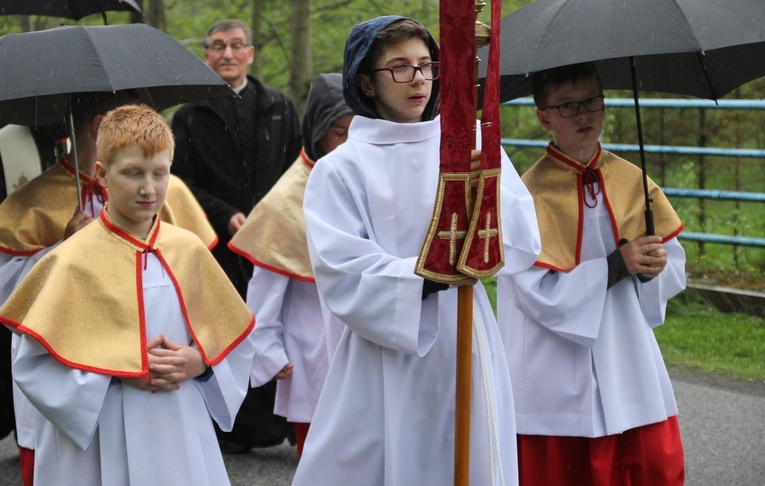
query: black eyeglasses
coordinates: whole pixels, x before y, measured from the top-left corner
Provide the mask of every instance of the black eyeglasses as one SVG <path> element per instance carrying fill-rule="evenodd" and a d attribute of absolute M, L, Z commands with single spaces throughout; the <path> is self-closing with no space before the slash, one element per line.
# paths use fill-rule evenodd
<path fill-rule="evenodd" d="M 578 115 L 580 106 L 582 106 L 589 112 L 598 112 L 604 108 L 604 95 L 593 97 L 585 100 L 576 102 L 568 102 L 553 106 L 549 106 L 545 108 L 539 108 L 544 111 L 552 109 L 557 109 L 561 117 L 566 118 L 570 118 Z"/>
<path fill-rule="evenodd" d="M 391 74 L 393 81 L 397 83 L 409 83 L 413 81 L 418 71 L 423 75 L 424 79 L 429 81 L 439 79 L 440 62 L 428 62 L 418 66 L 409 65 L 403 64 L 394 66 L 387 68 L 373 69 L 372 72 L 389 71 Z"/>

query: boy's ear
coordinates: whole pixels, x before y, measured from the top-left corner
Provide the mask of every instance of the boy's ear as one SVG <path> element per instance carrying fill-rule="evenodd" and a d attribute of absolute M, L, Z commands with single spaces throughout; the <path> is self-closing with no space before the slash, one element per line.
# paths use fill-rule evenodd
<path fill-rule="evenodd" d="M 357 79 L 357 81 L 362 94 L 369 97 L 375 97 L 375 91 L 374 86 L 369 76 L 365 74 L 359 73 Z"/>
<path fill-rule="evenodd" d="M 95 161 L 95 174 L 97 179 L 98 179 L 101 186 L 105 187 L 107 186 L 107 182 L 105 177 L 106 173 L 106 168 L 104 164 L 100 161 Z"/>
<path fill-rule="evenodd" d="M 547 110 L 543 110 L 537 109 L 536 112 L 537 117 L 542 127 L 547 130 L 552 130 L 549 119 L 548 112 Z"/>

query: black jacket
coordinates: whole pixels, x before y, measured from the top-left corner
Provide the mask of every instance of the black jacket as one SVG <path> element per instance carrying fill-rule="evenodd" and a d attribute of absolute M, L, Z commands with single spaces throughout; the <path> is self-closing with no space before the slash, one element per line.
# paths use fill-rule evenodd
<path fill-rule="evenodd" d="M 173 115 L 172 126 L 176 141 L 176 148 L 171 171 L 183 179 L 198 199 L 220 239 L 219 247 L 229 242 L 228 222 L 236 212 L 247 214 L 298 156 L 302 145 L 300 120 L 290 99 L 282 92 L 265 84 L 249 75 L 246 90 L 255 88 L 256 101 L 247 105 L 256 107 L 251 117 L 253 134 L 239 125 L 235 114 L 231 110 L 234 105 L 231 99 L 219 98 L 184 105 Z M 236 133 L 242 129 L 241 137 Z"/>

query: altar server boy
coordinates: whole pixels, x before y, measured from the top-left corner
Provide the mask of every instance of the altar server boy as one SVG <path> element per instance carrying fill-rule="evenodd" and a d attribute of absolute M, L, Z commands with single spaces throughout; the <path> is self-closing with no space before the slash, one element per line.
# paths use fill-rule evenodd
<path fill-rule="evenodd" d="M 229 484 L 211 418 L 224 429 L 230 429 L 247 388 L 253 350 L 250 334 L 255 320 L 201 240 L 190 232 L 162 222 L 156 215 L 164 203 L 174 147 L 172 133 L 160 115 L 146 106 L 128 105 L 109 112 L 101 121 L 97 141 L 96 177 L 109 193 L 109 200 L 97 221 L 85 226 L 41 259 L 17 287 L 0 311 L 0 321 L 23 335 L 13 363 L 13 377 L 20 389 L 49 422 L 38 433 L 35 458 L 35 482 L 41 484 L 76 485 L 182 484 L 187 485 Z"/>
<path fill-rule="evenodd" d="M 353 28 L 346 42 L 343 80 L 344 98 L 356 115 L 349 128 L 348 141 L 316 163 L 307 183 L 304 206 L 309 249 L 318 290 L 329 310 L 345 324 L 320 397 L 293 484 L 297 486 L 376 485 L 445 485 L 453 483 L 457 310 L 458 288 L 427 281 L 415 274 L 415 265 L 430 223 L 439 179 L 440 119 L 437 115 L 439 84 L 439 48 L 429 32 L 417 21 L 394 16 L 374 18 Z M 517 483 L 515 435 L 511 384 L 497 324 L 483 285 L 474 282 L 473 382 L 470 457 L 470 484 L 488 486 Z M 531 197 L 507 158 L 503 157 L 502 205 L 505 271 L 516 272 L 532 265 L 537 256 L 539 241 Z"/>
<path fill-rule="evenodd" d="M 498 321 L 504 334 L 514 391 L 519 450 L 521 485 L 569 486 L 612 484 L 680 485 L 684 476 L 683 451 L 677 420 L 678 411 L 670 380 L 652 329 L 664 322 L 666 301 L 685 288 L 684 252 L 676 237 L 684 226 L 657 185 L 648 181 L 657 235 L 646 235 L 642 173 L 636 166 L 602 148 L 599 141 L 605 113 L 603 90 L 594 64 L 586 63 L 534 73 L 532 83 L 539 122 L 554 136 L 544 155 L 522 176 L 534 199 L 542 240 L 542 253 L 532 269 L 498 279 Z"/>

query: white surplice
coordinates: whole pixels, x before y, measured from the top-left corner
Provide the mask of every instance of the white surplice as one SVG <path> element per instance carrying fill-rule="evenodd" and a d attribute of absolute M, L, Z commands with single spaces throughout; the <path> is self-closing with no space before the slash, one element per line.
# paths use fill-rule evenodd
<path fill-rule="evenodd" d="M 403 124 L 356 116 L 351 124 L 347 142 L 317 162 L 307 184 L 304 206 L 311 259 L 318 289 L 328 309 L 347 326 L 339 340 L 294 479 L 294 485 L 396 485 L 441 486 L 453 483 L 457 289 L 453 287 L 422 300 L 423 279 L 414 274 L 415 264 L 432 215 L 439 173 L 440 120 Z M 474 286 L 473 378 L 470 460 L 471 485 L 517 484 L 516 442 L 510 377 L 496 322 L 484 288 L 479 283 Z M 532 199 L 503 151 L 502 220 L 506 266 L 502 271 L 512 273 L 528 268 L 535 261 L 540 245 Z"/>
<path fill-rule="evenodd" d="M 498 318 L 505 342 L 514 389 L 518 434 L 594 437 L 616 434 L 639 426 L 660 422 L 678 413 L 670 380 L 652 329 L 664 322 L 666 302 L 685 288 L 685 253 L 675 237 L 663 244 L 668 254 L 668 264 L 658 277 L 642 284 L 636 277 L 626 278 L 607 290 L 608 267 L 606 257 L 616 249 L 611 221 L 600 191 L 597 204 L 594 208 L 584 205 L 583 237 L 581 247 L 581 263 L 568 273 L 557 272 L 536 266 L 513 276 L 499 278 L 497 296 Z"/>
<path fill-rule="evenodd" d="M 43 249 L 30 256 L 13 256 L 0 252 L 0 306 L 2 306 L 16 287 L 36 263 L 48 253 L 57 247 L 61 241 L 51 246 Z M 26 398 L 14 381 L 13 385 L 13 397 L 16 428 L 16 436 L 18 444 L 24 448 L 34 450 L 37 439 L 37 430 L 44 426 L 45 420 Z M 103 208 L 104 203 L 95 196 L 84 197 L 82 208 L 92 219 L 96 219 Z M 11 338 L 11 362 L 15 359 L 20 340 L 19 336 L 14 332 Z"/>
<path fill-rule="evenodd" d="M 316 285 L 278 274 L 255 265 L 248 287 L 247 304 L 258 320 L 252 334 L 255 350 L 251 375 L 251 386 L 257 387 L 269 382 L 289 361 L 294 365 L 290 376 L 277 382 L 274 413 L 284 417 L 291 422 L 310 423 L 322 388 L 329 364 L 322 313 Z"/>
<path fill-rule="evenodd" d="M 248 378 L 253 356 L 253 344 L 249 336 L 213 368 L 214 373 L 207 382 L 192 380 L 182 383 L 179 390 L 153 394 L 124 384 L 108 376 L 69 368 L 56 361 L 34 339 L 23 335 L 13 365 L 13 378 L 26 396 L 47 419 L 39 424 L 36 439 L 35 484 L 64 486 L 193 485 L 225 485 L 229 483 L 211 418 L 225 431 L 230 430 L 248 387 Z M 191 343 L 175 288 L 170 276 L 153 253 L 148 253 L 148 263 L 143 272 L 143 289 L 148 339 L 163 333 L 171 342 Z"/>

